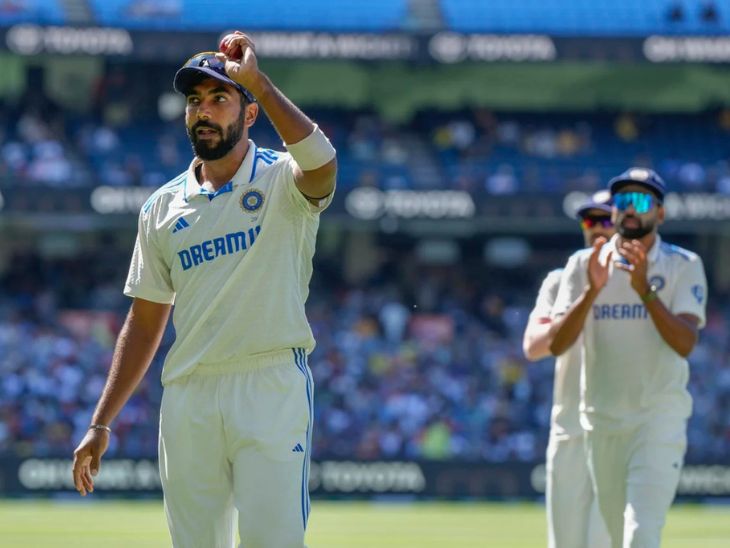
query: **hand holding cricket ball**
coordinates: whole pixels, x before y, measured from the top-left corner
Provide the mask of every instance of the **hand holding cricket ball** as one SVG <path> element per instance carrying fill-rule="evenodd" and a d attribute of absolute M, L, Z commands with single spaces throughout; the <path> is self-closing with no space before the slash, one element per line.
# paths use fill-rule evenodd
<path fill-rule="evenodd" d="M 249 36 L 240 31 L 236 31 L 223 37 L 219 45 L 220 53 L 216 55 L 218 59 L 225 63 L 225 69 L 229 77 L 243 86 L 256 96 L 262 82 L 262 75 L 259 70 L 253 41 Z"/>

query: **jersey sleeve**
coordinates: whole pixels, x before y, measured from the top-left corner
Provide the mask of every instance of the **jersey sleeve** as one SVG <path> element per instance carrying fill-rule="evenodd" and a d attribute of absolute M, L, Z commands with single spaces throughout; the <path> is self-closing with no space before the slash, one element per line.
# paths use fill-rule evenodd
<path fill-rule="evenodd" d="M 545 318 L 551 318 L 553 308 L 557 295 L 560 284 L 562 270 L 554 270 L 548 274 L 542 283 L 533 309 L 530 314 L 530 320 Z"/>
<path fill-rule="evenodd" d="M 321 199 L 318 204 L 311 203 L 301 192 L 296 185 L 294 174 L 297 164 L 289 154 L 286 154 L 282 160 L 282 175 L 285 180 L 286 192 L 288 198 L 293 206 L 301 211 L 314 215 L 318 214 L 325 210 L 332 202 L 334 195 L 334 189 L 328 196 Z"/>
<path fill-rule="evenodd" d="M 676 315 L 681 314 L 690 314 L 698 317 L 700 321 L 699 327 L 704 327 L 706 319 L 707 283 L 703 264 L 699 256 L 694 256 L 680 274 L 676 282 L 674 295 L 670 307 L 671 312 Z"/>
<path fill-rule="evenodd" d="M 552 317 L 564 315 L 579 297 L 585 285 L 585 278 L 586 276 L 584 264 L 578 252 L 570 257 L 560 278 L 560 283 L 552 310 Z"/>
<path fill-rule="evenodd" d="M 144 211 L 140 213 L 138 225 L 138 232 L 126 282 L 124 290 L 124 294 L 130 297 L 139 298 L 159 303 L 170 304 L 174 303 L 175 293 L 172 286 L 170 271 L 155 241 L 150 212 L 146 213 Z"/>

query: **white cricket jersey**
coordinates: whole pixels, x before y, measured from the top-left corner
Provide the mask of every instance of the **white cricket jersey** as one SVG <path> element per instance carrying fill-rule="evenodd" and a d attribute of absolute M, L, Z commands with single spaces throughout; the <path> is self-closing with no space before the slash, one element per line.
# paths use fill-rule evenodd
<path fill-rule="evenodd" d="M 586 430 L 622 431 L 632 428 L 659 414 L 669 417 L 686 418 L 691 414 L 691 397 L 686 388 L 689 374 L 687 360 L 674 351 L 662 338 L 638 295 L 631 286 L 629 273 L 618 268 L 611 262 L 608 281 L 594 302 L 583 329 L 582 359 L 584 364 L 581 411 L 581 423 Z M 702 261 L 696 254 L 663 242 L 659 236 L 648 254 L 648 281 L 657 287 L 659 298 L 673 314 L 690 313 L 700 319 L 700 327 L 704 326 L 707 285 Z M 565 313 L 581 294 L 588 283 L 587 265 L 592 249 L 578 251 L 570 258 L 564 271 L 555 305 L 556 314 Z M 618 258 L 616 235 L 602 247 L 600 258 L 603 262 L 611 251 L 614 259 Z"/>
<path fill-rule="evenodd" d="M 174 303 L 173 320 L 177 339 L 167 356 L 162 375 L 163 385 L 210 364 L 243 363 L 248 358 L 293 348 L 313 349 L 315 342 L 305 314 L 305 309 L 320 212 L 330 204 L 331 196 L 315 207 L 296 188 L 293 172 L 294 162 L 289 154 L 259 148 L 250 140 L 248 152 L 233 179 L 214 193 L 204 190 L 197 181 L 194 168 L 200 161 L 194 160 L 187 171 L 162 187 L 151 196 L 140 212 L 138 233 L 124 294 L 160 303 Z"/>
<path fill-rule="evenodd" d="M 556 358 L 553 391 L 553 403 L 551 413 L 551 425 L 550 434 L 562 439 L 566 439 L 582 435 L 583 432 L 579 418 L 581 361 L 580 346 L 580 339 L 569 350 Z M 537 318 L 551 318 L 561 279 L 563 269 L 557 269 L 548 273 L 541 286 L 533 309 L 530 315 L 531 320 Z"/>

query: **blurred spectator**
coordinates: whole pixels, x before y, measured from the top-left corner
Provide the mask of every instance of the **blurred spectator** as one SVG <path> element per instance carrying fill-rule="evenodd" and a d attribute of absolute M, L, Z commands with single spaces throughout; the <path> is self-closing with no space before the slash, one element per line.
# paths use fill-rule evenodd
<path fill-rule="evenodd" d="M 551 128 L 546 128 L 527 134 L 523 142 L 524 152 L 529 155 L 547 159 L 554 158 L 557 154 L 557 142 L 555 130 Z"/>
<path fill-rule="evenodd" d="M 485 188 L 490 194 L 497 195 L 506 195 L 513 194 L 518 191 L 518 182 L 514 174 L 514 170 L 511 165 L 505 164 L 501 164 L 497 169 L 497 171 L 489 176 L 486 181 Z"/>
<path fill-rule="evenodd" d="M 683 22 L 685 17 L 684 12 L 684 8 L 680 2 L 673 2 L 667 10 L 666 14 L 666 18 L 668 22 L 674 23 L 678 23 Z"/>
<path fill-rule="evenodd" d="M 137 18 L 142 18 L 149 17 L 153 18 L 160 17 L 173 17 L 180 16 L 182 12 L 182 0 L 133 0 L 126 6 L 125 13 L 130 16 Z"/>
<path fill-rule="evenodd" d="M 715 24 L 719 22 L 720 16 L 715 2 L 711 1 L 706 1 L 700 8 L 699 16 L 701 21 L 708 24 Z"/>
<path fill-rule="evenodd" d="M 307 310 L 318 344 L 310 360 L 316 385 L 314 457 L 373 458 L 479 459 L 493 462 L 538 460 L 544 455 L 552 392 L 553 363 L 527 365 L 520 353 L 522 329 L 532 303 L 524 291 L 524 282 L 510 275 L 491 274 L 483 289 L 476 289 L 466 269 L 418 266 L 418 288 L 384 264 L 383 271 L 363 286 L 349 287 L 332 279 L 325 291 L 313 287 Z M 7 290 L 0 298 L 0 452 L 21 455 L 68 455 L 86 428 L 109 366 L 114 340 L 129 302 L 121 293 L 128 252 L 104 241 L 104 256 L 83 254 L 73 259 L 42 260 L 31 254 L 14 257 L 0 281 Z M 722 459 L 730 450 L 730 346 L 726 335 L 730 327 L 730 306 L 719 294 L 709 306 L 707 325 L 691 358 L 690 390 L 696 399 L 689 429 L 688 459 Z M 150 456 L 156 453 L 157 420 L 162 388 L 159 381 L 161 359 L 173 340 L 171 331 L 164 336 L 162 351 L 115 425 L 110 455 Z M 417 290 L 417 309 L 408 305 L 412 291 Z M 498 294 L 486 289 L 487 285 L 503 288 Z"/>
<path fill-rule="evenodd" d="M 64 155 L 64 150 L 60 143 L 51 140 L 36 142 L 33 148 L 33 158 L 28 167 L 28 177 L 32 182 L 41 183 L 45 183 L 51 186 L 61 186 L 71 181 L 72 177 L 72 165 Z"/>
<path fill-rule="evenodd" d="M 28 5 L 27 0 L 0 0 L 0 14 L 8 15 L 12 15 L 24 12 L 28 9 Z"/>
<path fill-rule="evenodd" d="M 339 187 L 372 186 L 384 189 L 458 189 L 473 192 L 483 189 L 492 194 L 512 194 L 518 192 L 559 192 L 596 189 L 628 165 L 657 166 L 669 182 L 687 191 L 715 188 L 718 175 L 711 168 L 726 155 L 727 134 L 730 130 L 730 111 L 709 112 L 699 115 L 576 114 L 564 113 L 498 114 L 480 109 L 433 116 L 426 111 L 399 125 L 390 124 L 366 112 L 316 111 L 312 115 L 331 132 L 339 150 Z M 113 69 L 100 84 L 97 101 L 107 100 L 94 116 L 75 117 L 48 104 L 42 110 L 36 106 L 0 108 L 0 173 L 37 184 L 108 184 L 118 186 L 160 186 L 188 168 L 191 150 L 181 129 L 182 116 L 161 120 L 157 108 L 142 108 L 133 101 L 150 93 L 120 68 Z M 259 146 L 281 147 L 280 138 L 264 118 L 258 119 L 255 136 Z M 61 146 L 36 158 L 33 146 L 51 141 Z M 74 167 L 72 181 L 67 174 L 67 165 Z M 141 104 L 155 105 L 151 98 Z"/>
<path fill-rule="evenodd" d="M 617 117 L 614 127 L 617 136 L 623 141 L 628 142 L 632 142 L 637 140 L 639 136 L 639 130 L 634 117 L 630 114 L 624 113 Z"/>
<path fill-rule="evenodd" d="M 697 192 L 704 190 L 706 179 L 706 172 L 703 166 L 696 162 L 685 162 L 679 169 L 677 175 L 678 179 L 684 190 Z"/>
<path fill-rule="evenodd" d="M 730 167 L 727 162 L 721 162 L 720 165 L 715 190 L 719 193 L 730 195 Z"/>

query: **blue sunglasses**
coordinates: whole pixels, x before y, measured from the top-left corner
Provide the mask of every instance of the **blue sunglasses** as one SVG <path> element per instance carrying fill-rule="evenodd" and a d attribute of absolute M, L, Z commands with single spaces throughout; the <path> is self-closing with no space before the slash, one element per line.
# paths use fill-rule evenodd
<path fill-rule="evenodd" d="M 613 202 L 619 211 L 625 211 L 629 206 L 633 205 L 634 209 L 637 214 L 643 214 L 649 212 L 653 207 L 655 203 L 655 199 L 653 195 L 639 192 L 624 192 L 613 195 Z"/>

